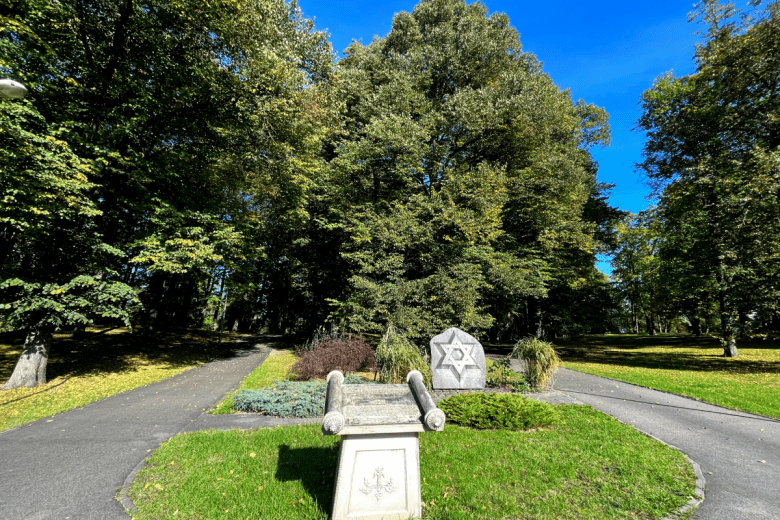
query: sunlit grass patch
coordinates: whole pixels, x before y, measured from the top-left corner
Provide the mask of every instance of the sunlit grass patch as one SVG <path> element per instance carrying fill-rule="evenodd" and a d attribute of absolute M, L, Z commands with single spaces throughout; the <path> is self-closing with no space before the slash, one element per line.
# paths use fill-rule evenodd
<path fill-rule="evenodd" d="M 110 329 L 103 333 L 98 329 L 89 329 L 81 338 L 71 339 L 69 333 L 55 334 L 47 367 L 48 383 L 34 388 L 22 388 L 0 391 L 0 432 L 5 430 L 58 413 L 80 407 L 113 395 L 165 379 L 218 357 L 230 356 L 237 346 L 229 341 L 245 339 L 246 334 L 228 334 L 220 347 L 216 347 L 217 333 L 198 330 L 184 330 L 159 334 L 153 338 L 146 338 L 137 333 L 131 335 L 128 329 Z M 19 336 L 5 336 L 0 344 L 0 385 L 10 377 L 20 354 L 24 338 Z"/>
<path fill-rule="evenodd" d="M 747 343 L 740 345 L 738 358 L 724 358 L 715 338 L 696 339 L 690 336 L 669 334 L 652 337 L 632 335 L 592 336 L 558 347 L 564 355 L 562 366 L 577 370 L 694 398 L 728 408 L 780 418 L 780 345 L 775 343 Z"/>
<path fill-rule="evenodd" d="M 223 414 L 238 413 L 233 408 L 233 396 L 239 391 L 243 389 L 257 389 L 262 387 L 271 386 L 274 380 L 283 380 L 287 378 L 291 368 L 298 360 L 297 356 L 292 352 L 287 350 L 272 350 L 268 357 L 264 362 L 245 378 L 240 387 L 236 391 L 229 394 L 215 407 L 208 412 L 212 414 Z"/>
<path fill-rule="evenodd" d="M 485 431 L 447 425 L 444 432 L 421 433 L 421 477 L 425 519 L 576 518 L 659 518 L 685 504 L 694 490 L 695 476 L 682 454 L 638 433 L 632 428 L 587 407 L 560 406 L 561 421 L 555 428 L 532 432 Z M 231 518 L 327 519 L 331 511 L 339 438 L 321 435 L 319 424 L 246 431 L 206 431 L 176 436 L 154 453 L 131 486 L 130 497 L 141 512 L 136 518 L 224 519 Z"/>

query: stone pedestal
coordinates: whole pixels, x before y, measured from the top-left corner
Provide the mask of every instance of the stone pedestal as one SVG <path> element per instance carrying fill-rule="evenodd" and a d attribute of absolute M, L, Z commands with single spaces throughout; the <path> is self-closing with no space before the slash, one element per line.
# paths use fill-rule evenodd
<path fill-rule="evenodd" d="M 424 386 L 421 374 L 414 370 L 407 375 L 407 385 L 343 385 L 343 374 L 335 370 L 329 374 L 323 429 L 325 435 L 342 434 L 334 498 L 332 520 L 381 520 L 418 518 L 422 516 L 418 434 L 422 431 L 443 431 L 445 419 L 444 413 L 438 409 Z"/>

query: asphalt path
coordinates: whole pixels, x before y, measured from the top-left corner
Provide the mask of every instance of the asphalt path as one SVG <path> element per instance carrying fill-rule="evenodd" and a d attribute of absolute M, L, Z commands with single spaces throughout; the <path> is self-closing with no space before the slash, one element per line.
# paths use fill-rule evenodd
<path fill-rule="evenodd" d="M 693 517 L 700 520 L 780 520 L 780 420 L 735 411 L 683 397 L 625 383 L 561 368 L 557 372 L 554 385 L 555 389 L 616 418 L 679 449 L 700 465 L 706 481 L 705 499 Z"/>
<path fill-rule="evenodd" d="M 150 452 L 177 433 L 212 428 L 220 429 L 265 427 L 292 422 L 250 414 L 211 416 L 205 411 L 238 386 L 245 376 L 264 361 L 271 349 L 259 343 L 230 359 L 216 360 L 163 381 L 100 401 L 79 409 L 56 415 L 0 434 L 0 520 L 92 519 L 127 520 L 128 516 L 116 496 Z M 559 368 L 553 392 L 543 400 L 586 403 L 680 449 L 700 465 L 706 480 L 706 498 L 694 516 L 700 520 L 780 519 L 780 421 L 734 411 L 634 385 Z"/>
<path fill-rule="evenodd" d="M 105 520 L 127 520 L 129 516 L 116 497 L 131 472 L 142 464 L 148 453 L 179 432 L 210 428 L 231 429 L 273 425 L 273 419 L 255 416 L 207 415 L 204 410 L 217 403 L 229 392 L 237 388 L 244 377 L 263 362 L 270 351 L 268 347 L 258 344 L 240 352 L 232 359 L 216 360 L 168 379 L 91 404 L 83 408 L 63 413 L 0 433 L 0 520 L 86 519 Z"/>

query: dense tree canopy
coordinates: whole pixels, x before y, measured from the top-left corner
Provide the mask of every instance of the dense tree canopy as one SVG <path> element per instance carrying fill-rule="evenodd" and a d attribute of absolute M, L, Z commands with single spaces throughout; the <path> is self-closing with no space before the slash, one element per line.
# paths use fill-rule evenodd
<path fill-rule="evenodd" d="M 330 73 L 332 55 L 323 34 L 314 32 L 295 5 L 273 0 L 217 0 L 209 2 L 73 1 L 20 0 L 0 8 L 0 71 L 25 83 L 32 94 L 23 102 L 3 103 L 3 149 L 2 266 L 3 327 L 35 330 L 108 317 L 128 319 L 132 310 L 151 327 L 154 321 L 190 326 L 200 313 L 217 269 L 235 271 L 248 256 L 259 253 L 246 242 L 257 230 L 256 207 L 275 205 L 283 212 L 301 212 L 321 126 L 321 95 L 314 85 Z M 137 292 L 142 308 L 130 310 Z"/>
<path fill-rule="evenodd" d="M 19 368 L 39 354 L 37 375 L 15 379 L 12 385 L 44 382 L 48 339 L 54 329 L 105 319 L 140 324 L 151 334 L 160 327 L 233 325 L 303 333 L 330 321 L 358 331 L 380 331 L 392 324 L 419 341 L 451 324 L 497 339 L 606 330 L 611 321 L 612 291 L 594 267 L 594 255 L 613 239 L 609 222 L 619 214 L 605 202 L 609 187 L 596 182 L 597 167 L 588 150 L 609 140 L 606 112 L 573 99 L 543 71 L 535 56 L 523 51 L 518 34 L 504 14 L 489 14 L 485 5 L 457 0 L 424 0 L 410 13 L 397 14 L 390 33 L 366 46 L 354 43 L 337 65 L 325 35 L 316 31 L 294 4 L 278 0 L 17 0 L 0 6 L 0 74 L 23 82 L 31 93 L 25 100 L 0 101 L 3 204 L 0 208 L 0 320 L 3 330 L 26 330 L 30 339 Z"/>

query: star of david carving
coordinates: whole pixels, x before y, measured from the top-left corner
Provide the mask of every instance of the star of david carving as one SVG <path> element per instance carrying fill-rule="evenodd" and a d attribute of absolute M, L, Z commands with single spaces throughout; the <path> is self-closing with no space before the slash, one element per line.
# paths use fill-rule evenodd
<path fill-rule="evenodd" d="M 471 355 L 476 343 L 464 343 L 457 337 L 457 333 L 453 332 L 448 343 L 434 343 L 443 350 L 444 356 L 440 361 L 436 368 L 451 366 L 457 373 L 458 380 L 465 368 L 478 368 L 478 365 Z M 455 357 L 458 353 L 461 357 Z"/>

